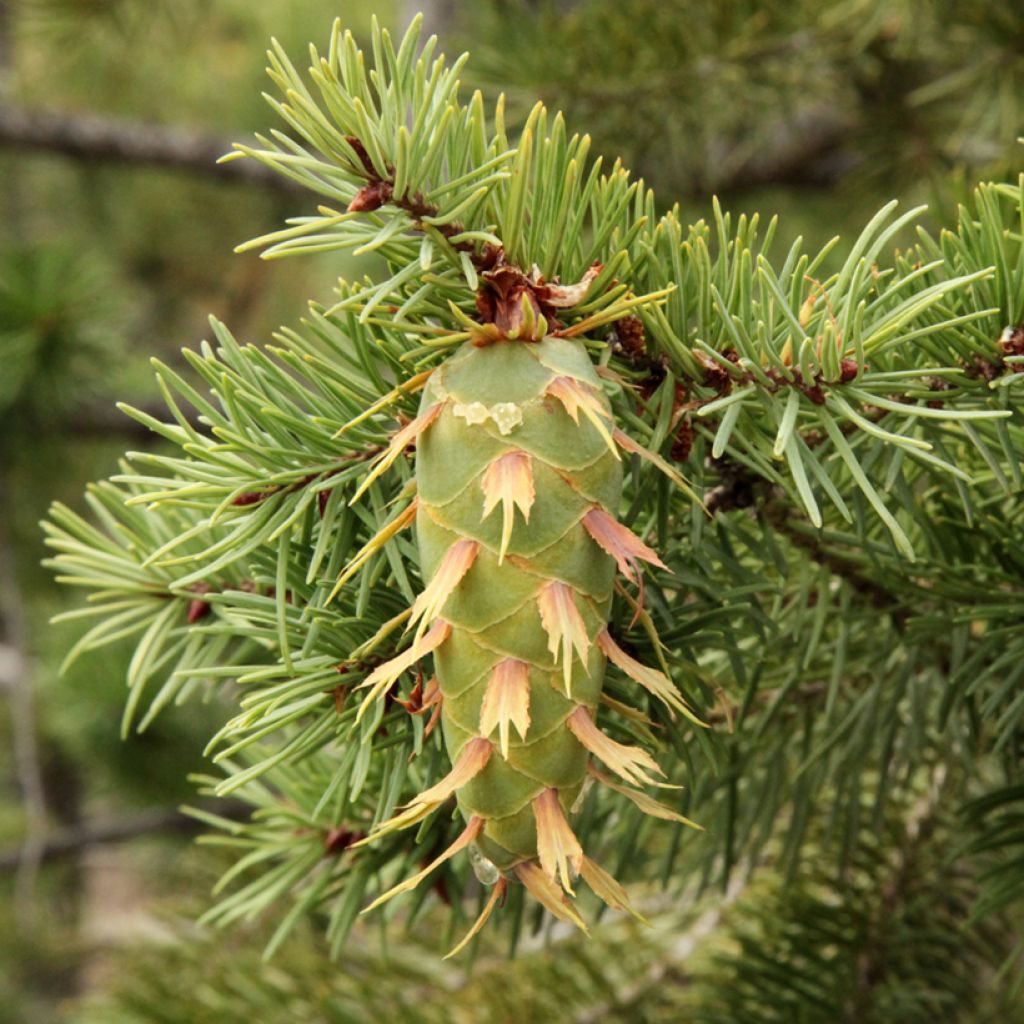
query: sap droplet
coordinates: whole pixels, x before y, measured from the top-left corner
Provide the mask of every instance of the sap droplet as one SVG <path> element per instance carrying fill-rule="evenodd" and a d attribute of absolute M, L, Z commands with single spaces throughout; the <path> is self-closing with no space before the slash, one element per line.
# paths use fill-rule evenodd
<path fill-rule="evenodd" d="M 478 401 L 468 404 L 460 403 L 456 403 L 453 407 L 452 411 L 455 416 L 464 419 L 468 425 L 478 425 L 486 422 L 490 415 L 489 409 Z"/>
<path fill-rule="evenodd" d="M 474 873 L 481 884 L 488 886 L 494 886 L 501 877 L 501 873 L 495 864 L 482 854 L 476 844 L 471 844 L 468 849 L 468 854 Z"/>
<path fill-rule="evenodd" d="M 521 425 L 523 421 L 522 411 L 518 405 L 508 402 L 494 404 L 490 410 L 490 414 L 503 436 L 509 434 L 517 426 Z"/>

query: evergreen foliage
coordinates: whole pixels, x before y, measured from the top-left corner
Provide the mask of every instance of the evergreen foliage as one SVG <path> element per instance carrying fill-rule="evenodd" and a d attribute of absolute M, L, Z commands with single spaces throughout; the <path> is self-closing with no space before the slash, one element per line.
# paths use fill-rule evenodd
<path fill-rule="evenodd" d="M 360 718 L 354 688 L 404 643 L 388 625 L 423 589 L 415 546 L 398 532 L 338 589 L 343 569 L 406 502 L 411 469 L 403 458 L 352 501 L 397 429 L 416 415 L 413 381 L 474 334 L 479 276 L 498 246 L 513 263 L 568 285 L 601 268 L 562 323 L 601 367 L 616 420 L 686 483 L 637 456 L 628 461 L 621 519 L 656 546 L 667 566 L 647 579 L 644 611 L 624 592 L 611 615 L 617 640 L 647 664 L 660 664 L 713 730 L 675 720 L 624 678 L 610 680 L 617 739 L 644 744 L 687 789 L 667 799 L 705 832 L 649 821 L 617 794 L 592 789 L 573 828 L 617 876 L 683 899 L 770 862 L 794 882 L 735 932 L 739 950 L 714 962 L 707 1019 L 751 1019 L 747 994 L 773 984 L 806 1006 L 846 998 L 870 921 L 860 902 L 884 887 L 879 841 L 905 826 L 936 765 L 946 766 L 941 801 L 977 824 L 952 861 L 928 854 L 914 902 L 899 917 L 909 936 L 897 970 L 919 980 L 881 1001 L 878 1019 L 927 1019 L 937 977 L 960 1020 L 982 979 L 1020 955 L 1008 914 L 1020 909 L 1019 767 L 1023 728 L 1020 524 L 1024 323 L 1024 181 L 980 185 L 949 228 L 892 251 L 922 212 L 885 206 L 854 240 L 813 251 L 777 245 L 778 223 L 722 212 L 690 225 L 679 207 L 660 214 L 652 193 L 620 166 L 588 160 L 589 141 L 538 105 L 510 138 L 502 107 L 456 92 L 463 60 L 448 65 L 412 28 L 398 46 L 377 30 L 369 58 L 338 28 L 304 79 L 279 47 L 270 53 L 274 108 L 287 126 L 238 149 L 316 192 L 322 205 L 251 243 L 269 258 L 342 250 L 369 257 L 370 277 L 339 283 L 337 295 L 262 347 L 240 343 L 216 321 L 212 341 L 187 354 L 191 376 L 156 364 L 169 419 L 125 409 L 177 450 L 130 454 L 117 476 L 89 490 L 90 518 L 57 504 L 46 527 L 59 577 L 90 592 L 90 602 L 66 617 L 96 619 L 69 657 L 132 637 L 125 729 L 144 727 L 170 704 L 215 693 L 232 712 L 208 746 L 218 771 L 202 781 L 209 793 L 239 797 L 254 810 L 244 823 L 204 815 L 236 858 L 206 919 L 227 926 L 275 911 L 274 952 L 311 911 L 323 918 L 335 954 L 367 899 L 449 845 L 462 827 L 442 810 L 418 830 L 350 851 L 353 841 L 447 771 L 444 752 L 416 711 L 412 678 Z M 448 946 L 480 893 L 468 864 L 454 859 L 439 878 L 450 899 Z M 911 947 L 922 929 L 977 969 L 932 972 Z M 820 989 L 794 987 L 748 950 L 767 940 L 797 975 L 827 972 Z M 513 939 L 540 920 L 515 892 L 499 917 Z M 410 921 L 434 899 L 424 887 L 398 909 Z M 950 862 L 970 880 L 962 889 L 941 884 Z"/>

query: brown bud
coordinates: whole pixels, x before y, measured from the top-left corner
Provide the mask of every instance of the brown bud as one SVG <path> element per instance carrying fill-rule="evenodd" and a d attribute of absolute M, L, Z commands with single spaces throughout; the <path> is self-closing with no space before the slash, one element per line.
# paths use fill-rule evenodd
<path fill-rule="evenodd" d="M 324 840 L 324 849 L 325 855 L 337 855 L 342 853 L 355 843 L 365 838 L 366 833 L 360 830 L 350 830 L 342 825 L 329 830 L 326 834 Z"/>
<path fill-rule="evenodd" d="M 698 352 L 697 357 L 705 371 L 702 383 L 706 386 L 713 388 L 720 394 L 728 393 L 732 385 L 732 379 L 730 373 L 719 363 Z"/>
<path fill-rule="evenodd" d="M 187 624 L 192 625 L 209 615 L 212 610 L 211 604 L 200 597 L 196 597 L 189 604 L 187 614 Z M 192 587 L 192 592 L 197 595 L 204 595 L 212 592 L 214 588 L 209 583 L 201 582 Z"/>
<path fill-rule="evenodd" d="M 482 271 L 492 270 L 501 265 L 505 262 L 505 252 L 503 247 L 487 241 L 484 246 L 479 257 L 478 269 Z"/>
<path fill-rule="evenodd" d="M 814 385 L 809 387 L 805 386 L 800 389 L 805 396 L 814 404 L 821 406 L 826 405 L 826 397 L 824 392 L 820 383 L 816 381 Z"/>
<path fill-rule="evenodd" d="M 368 212 L 378 209 L 391 199 L 393 191 L 391 183 L 379 180 L 375 180 L 362 187 L 349 204 L 347 209 L 349 213 Z"/>
<path fill-rule="evenodd" d="M 533 341 L 540 340 L 542 317 L 540 305 L 530 280 L 519 269 L 506 265 L 500 265 L 495 270 L 486 272 L 482 277 L 482 285 L 476 297 L 477 310 L 484 324 L 493 324 L 502 337 L 518 338 L 523 341 Z"/>
<path fill-rule="evenodd" d="M 273 489 L 266 491 L 254 491 L 242 493 L 232 500 L 232 506 L 246 506 L 260 502 L 273 493 Z"/>
<path fill-rule="evenodd" d="M 1007 326 L 1004 330 L 998 342 L 998 346 L 1006 356 L 1019 356 L 1024 355 L 1024 325 L 1019 325 L 1015 327 L 1011 326 Z"/>
<path fill-rule="evenodd" d="M 635 358 L 644 354 L 646 350 L 646 336 L 643 322 L 638 317 L 628 316 L 618 322 L 616 326 L 616 332 L 618 343 L 622 351 L 626 356 Z"/>
<path fill-rule="evenodd" d="M 839 381 L 842 383 L 847 383 L 855 379 L 859 371 L 858 365 L 854 359 L 848 358 L 843 358 L 840 363 L 840 372 Z"/>

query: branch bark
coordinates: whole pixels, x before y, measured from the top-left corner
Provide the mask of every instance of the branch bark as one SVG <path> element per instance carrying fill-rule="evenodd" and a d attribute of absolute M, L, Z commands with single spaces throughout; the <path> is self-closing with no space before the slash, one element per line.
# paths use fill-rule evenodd
<path fill-rule="evenodd" d="M 39 864 L 74 855 L 92 846 L 130 840 L 145 835 L 161 833 L 190 835 L 209 827 L 177 809 L 158 809 L 130 817 L 104 822 L 85 823 L 58 833 L 48 838 L 38 851 Z M 250 810 L 244 803 L 219 801 L 213 809 L 219 816 L 236 820 L 243 820 Z M 0 872 L 16 870 L 21 862 L 22 852 L 20 848 L 0 851 Z"/>
<path fill-rule="evenodd" d="M 239 181 L 294 195 L 304 192 L 303 187 L 253 160 L 237 160 L 217 165 L 218 158 L 232 149 L 229 140 L 206 132 L 115 118 L 91 113 L 67 114 L 32 110 L 14 105 L 0 106 L 0 147 L 56 154 L 85 161 L 154 167 L 207 175 L 221 181 Z M 851 170 L 856 158 L 843 147 L 844 125 L 815 123 L 801 131 L 791 130 L 775 151 L 752 158 L 731 169 L 720 181 L 700 183 L 694 191 L 702 194 L 712 189 L 728 193 L 776 184 L 821 186 L 833 183 Z"/>
<path fill-rule="evenodd" d="M 53 153 L 87 161 L 155 167 L 208 175 L 222 181 L 239 181 L 293 194 L 305 191 L 299 185 L 253 160 L 235 160 L 225 164 L 216 164 L 217 159 L 232 149 L 229 141 L 204 132 L 119 119 L 86 113 L 72 115 L 30 110 L 9 104 L 0 108 L 0 147 Z"/>

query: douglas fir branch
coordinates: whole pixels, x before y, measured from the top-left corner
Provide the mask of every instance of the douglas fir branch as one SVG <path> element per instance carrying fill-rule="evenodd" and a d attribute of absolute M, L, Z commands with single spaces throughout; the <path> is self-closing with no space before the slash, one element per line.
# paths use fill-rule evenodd
<path fill-rule="evenodd" d="M 923 211 L 879 210 L 832 272 L 833 242 L 807 253 L 798 239 L 772 263 L 776 223 L 723 214 L 688 225 L 621 166 L 588 159 L 590 142 L 537 104 L 510 143 L 502 98 L 489 113 L 479 92 L 459 98 L 462 57 L 450 64 L 419 40 L 419 18 L 398 45 L 375 25 L 369 58 L 340 27 L 303 76 L 275 42 L 268 58 L 284 125 L 224 158 L 256 160 L 315 193 L 318 205 L 238 249 L 260 249 L 265 259 L 328 252 L 373 257 L 374 276 L 340 281 L 331 305 L 316 305 L 266 347 L 242 344 L 215 321 L 215 342 L 184 353 L 194 380 L 158 364 L 169 421 L 125 409 L 177 449 L 131 453 L 120 475 L 91 489 L 87 498 L 98 526 L 59 504 L 46 527 L 60 577 L 93 593 L 69 618 L 96 618 L 68 656 L 133 637 L 125 730 L 151 693 L 140 730 L 164 707 L 222 684 L 234 711 L 212 739 L 209 793 L 248 801 L 252 820 L 230 821 L 197 810 L 238 856 L 206 921 L 254 920 L 280 898 L 294 901 L 267 948 L 277 948 L 304 913 L 321 910 L 336 955 L 358 915 L 430 880 L 453 901 L 474 890 L 480 909 L 459 950 L 503 903 L 516 936 L 524 906 L 585 928 L 579 896 L 632 911 L 621 881 L 660 845 L 668 880 L 678 847 L 689 841 L 727 875 L 786 828 L 791 870 L 822 794 L 835 790 L 830 829 L 859 805 L 837 744 L 865 740 L 899 753 L 900 687 L 888 684 L 912 631 L 934 622 L 937 652 L 962 627 L 951 664 L 975 665 L 969 644 L 991 645 L 993 666 L 1016 657 L 1003 627 L 975 633 L 955 569 L 963 540 L 994 522 L 1005 545 L 1003 504 L 1021 470 L 996 465 L 1020 444 L 1010 386 L 1024 378 L 1024 261 L 1019 258 L 1024 184 L 983 186 L 955 232 L 921 241 L 886 264 L 881 254 Z M 866 659 L 847 723 L 840 698 L 841 652 L 864 620 Z M 940 601 L 936 614 L 901 618 L 891 652 L 877 636 L 879 608 Z M 804 678 L 827 695 L 828 711 L 780 733 Z M 1001 576 L 980 575 L 976 605 L 1009 591 Z M 407 899 L 413 919 L 428 888 Z M 991 706 L 1011 698 L 997 680 Z M 694 490 L 663 456 L 686 467 Z M 640 812 L 667 821 L 648 831 Z M 905 567 L 921 555 L 920 581 Z M 960 685 L 964 708 L 977 683 Z"/>

